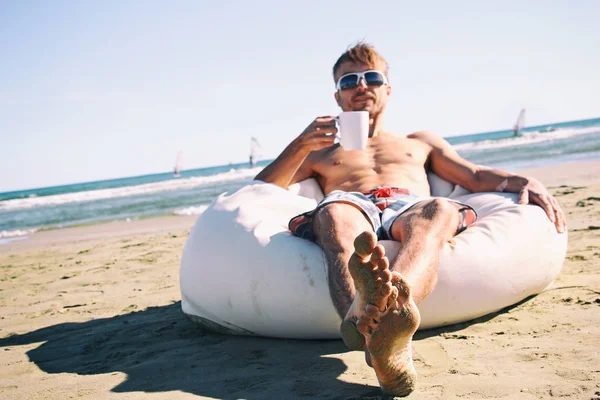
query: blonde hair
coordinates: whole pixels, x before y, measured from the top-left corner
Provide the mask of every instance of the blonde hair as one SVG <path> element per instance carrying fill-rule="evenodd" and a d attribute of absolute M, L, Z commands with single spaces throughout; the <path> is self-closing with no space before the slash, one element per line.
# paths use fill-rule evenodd
<path fill-rule="evenodd" d="M 387 62 L 380 53 L 378 53 L 372 45 L 361 41 L 348 49 L 339 57 L 333 67 L 333 74 L 334 82 L 336 79 L 336 74 L 342 63 L 347 62 L 366 65 L 374 68 L 378 62 L 382 62 L 385 67 L 383 71 L 386 76 L 388 75 L 388 66 Z"/>

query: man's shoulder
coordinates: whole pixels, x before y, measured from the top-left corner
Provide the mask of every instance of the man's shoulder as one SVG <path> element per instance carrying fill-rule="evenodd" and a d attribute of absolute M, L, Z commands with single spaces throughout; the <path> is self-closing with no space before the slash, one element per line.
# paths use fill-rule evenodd
<path fill-rule="evenodd" d="M 408 138 L 422 140 L 429 140 L 434 138 L 438 138 L 440 137 L 431 131 L 425 130 L 420 130 L 411 133 L 407 135 Z"/>
<path fill-rule="evenodd" d="M 419 130 L 421 131 L 416 131 L 406 136 L 409 138 L 417 140 L 434 147 L 442 146 L 446 143 L 445 139 L 431 131 L 423 130 Z"/>

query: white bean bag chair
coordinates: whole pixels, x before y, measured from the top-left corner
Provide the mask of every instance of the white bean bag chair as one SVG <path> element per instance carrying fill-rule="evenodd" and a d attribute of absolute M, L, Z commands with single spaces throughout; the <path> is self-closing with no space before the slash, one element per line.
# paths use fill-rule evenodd
<path fill-rule="evenodd" d="M 180 274 L 183 312 L 193 320 L 210 329 L 231 333 L 287 338 L 339 338 L 340 319 L 334 308 L 328 290 L 326 261 L 322 251 L 315 243 L 292 236 L 287 227 L 290 218 L 315 207 L 323 195 L 316 181 L 309 179 L 286 190 L 272 184 L 255 181 L 234 192 L 221 194 L 197 220 L 190 234 L 183 253 Z M 434 291 L 419 306 L 422 318 L 420 329 L 443 326 L 473 319 L 499 310 L 540 292 L 550 285 L 560 271 L 566 254 L 567 234 L 559 235 L 540 207 L 515 204 L 516 194 L 486 193 L 470 194 L 459 186 L 455 187 L 431 174 L 432 195 L 452 198 L 475 207 L 479 217 L 475 223 L 444 246 L 441 256 L 438 281 Z M 382 241 L 389 259 L 396 255 L 399 247 L 397 242 Z"/>

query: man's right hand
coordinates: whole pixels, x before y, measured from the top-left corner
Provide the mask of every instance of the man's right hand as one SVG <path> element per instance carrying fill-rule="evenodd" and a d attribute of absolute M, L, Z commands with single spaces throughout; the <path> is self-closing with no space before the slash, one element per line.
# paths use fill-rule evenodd
<path fill-rule="evenodd" d="M 323 116 L 321 117 L 317 117 L 298 137 L 295 141 L 296 145 L 310 152 L 323 149 L 332 146 L 336 138 L 335 134 L 338 132 L 336 125 L 334 116 Z"/>

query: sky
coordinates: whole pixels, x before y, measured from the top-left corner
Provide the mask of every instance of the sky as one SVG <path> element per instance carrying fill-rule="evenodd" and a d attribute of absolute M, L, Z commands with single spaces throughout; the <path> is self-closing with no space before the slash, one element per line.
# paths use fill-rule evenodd
<path fill-rule="evenodd" d="M 183 151 L 184 169 L 247 161 L 251 136 L 260 141 L 264 158 L 274 158 L 318 115 L 338 115 L 331 69 L 336 60 L 350 45 L 362 40 L 371 43 L 388 60 L 392 95 L 385 114 L 385 128 L 401 135 L 425 128 L 444 137 L 512 128 L 521 107 L 527 109 L 527 125 L 532 125 L 600 117 L 600 54 L 598 50 L 600 3 L 592 0 L 568 1 L 402 1 L 193 1 L 106 0 L 93 2 L 0 0 L 0 192 L 171 171 L 179 149 Z"/>

